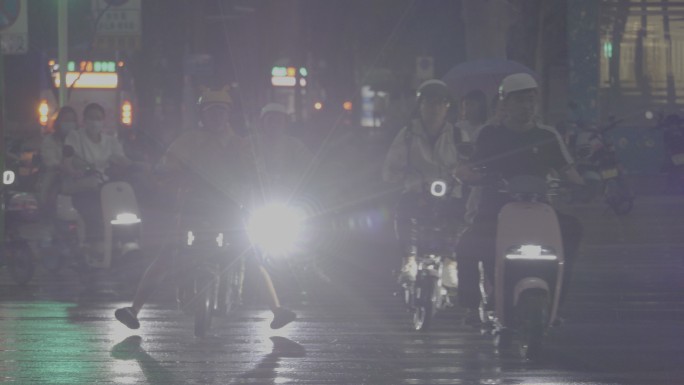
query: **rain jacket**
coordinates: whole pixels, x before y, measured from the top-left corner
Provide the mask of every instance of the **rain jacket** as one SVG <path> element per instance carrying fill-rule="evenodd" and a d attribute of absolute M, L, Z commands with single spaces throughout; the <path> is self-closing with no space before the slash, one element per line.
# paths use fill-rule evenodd
<path fill-rule="evenodd" d="M 439 179 L 451 180 L 451 174 L 459 164 L 459 159 L 456 144 L 466 140 L 461 131 L 461 138 L 455 138 L 454 128 L 450 123 L 446 123 L 433 147 L 419 119 L 414 119 L 409 126 L 403 128 L 396 136 L 387 154 L 383 169 L 383 180 L 390 183 L 396 183 L 403 182 L 405 190 L 411 192 L 420 192 L 433 181 Z M 452 192 L 452 197 L 462 197 L 461 186 L 456 186 Z"/>

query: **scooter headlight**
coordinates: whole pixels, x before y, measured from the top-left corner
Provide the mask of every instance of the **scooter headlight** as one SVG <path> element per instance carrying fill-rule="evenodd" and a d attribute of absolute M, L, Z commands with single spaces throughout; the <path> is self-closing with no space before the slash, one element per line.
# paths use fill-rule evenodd
<path fill-rule="evenodd" d="M 431 195 L 435 197 L 444 197 L 447 193 L 448 188 L 448 184 L 445 181 L 441 180 L 436 180 L 431 183 L 430 190 Z"/>
<path fill-rule="evenodd" d="M 109 222 L 113 225 L 129 225 L 134 224 L 141 223 L 141 220 L 136 214 L 132 213 L 121 213 L 117 215 L 115 219 Z"/>
<path fill-rule="evenodd" d="M 294 250 L 299 240 L 305 215 L 302 210 L 280 203 L 271 203 L 256 210 L 252 213 L 247 225 L 247 232 L 252 243 L 257 246 L 269 255 L 279 255 L 286 254 Z"/>
<path fill-rule="evenodd" d="M 552 250 L 546 249 L 541 246 L 537 245 L 523 245 L 518 248 L 513 249 L 506 254 L 506 259 L 511 260 L 546 260 L 551 261 L 559 259 Z"/>

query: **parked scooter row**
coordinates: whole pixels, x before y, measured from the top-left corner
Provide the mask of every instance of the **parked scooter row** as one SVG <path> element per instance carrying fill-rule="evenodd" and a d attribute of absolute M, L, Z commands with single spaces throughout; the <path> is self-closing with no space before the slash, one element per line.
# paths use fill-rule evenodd
<path fill-rule="evenodd" d="M 607 134 L 619 124 L 622 120 L 613 120 L 607 125 L 596 127 L 580 123 L 576 125 L 574 133 L 568 139 L 568 146 L 576 162 L 576 168 L 585 181 L 588 187 L 574 197 L 582 203 L 587 203 L 593 200 L 600 193 L 606 204 L 618 215 L 625 215 L 632 211 L 634 200 L 634 195 L 625 175 L 624 169 L 617 157 L 614 146 L 609 140 Z"/>
<path fill-rule="evenodd" d="M 666 185 L 667 191 L 671 193 L 684 194 L 684 120 L 677 114 L 672 114 L 665 116 L 661 114 L 657 118 L 652 112 L 648 111 L 645 116 L 651 120 L 656 119 L 656 124 L 652 129 L 662 130 L 663 142 L 667 157 L 663 166 L 663 170 L 666 174 Z"/>

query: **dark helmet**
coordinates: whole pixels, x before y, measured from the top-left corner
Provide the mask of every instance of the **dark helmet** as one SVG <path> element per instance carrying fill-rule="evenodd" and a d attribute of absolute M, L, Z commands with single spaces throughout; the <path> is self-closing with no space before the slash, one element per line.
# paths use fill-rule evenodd
<path fill-rule="evenodd" d="M 196 104 L 200 107 L 200 110 L 210 106 L 219 104 L 220 105 L 231 106 L 233 102 L 229 92 L 230 88 L 226 86 L 219 90 L 214 90 L 207 88 L 203 88 L 200 96 Z"/>
<path fill-rule="evenodd" d="M 418 87 L 416 96 L 419 102 L 425 98 L 436 99 L 445 99 L 449 102 L 451 102 L 452 96 L 447 84 L 440 80 L 436 79 L 432 79 L 424 82 Z"/>

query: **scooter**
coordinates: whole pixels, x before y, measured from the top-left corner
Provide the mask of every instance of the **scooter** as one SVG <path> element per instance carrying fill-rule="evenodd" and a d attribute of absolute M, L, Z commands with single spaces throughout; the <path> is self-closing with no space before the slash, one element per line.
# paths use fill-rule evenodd
<path fill-rule="evenodd" d="M 418 268 L 415 282 L 402 283 L 403 297 L 405 303 L 413 314 L 412 324 L 416 331 L 425 331 L 429 329 L 437 313 L 453 306 L 451 298 L 455 293 L 456 288 L 444 286 L 442 280 L 446 258 L 455 259 L 454 251 L 459 232 L 464 229 L 463 223 L 459 223 L 449 216 L 449 206 L 455 204 L 451 198 L 451 192 L 455 184 L 451 181 L 439 179 L 430 183 L 426 190 L 430 192 L 422 194 L 420 205 L 420 215 L 411 219 L 411 241 Z"/>
<path fill-rule="evenodd" d="M 90 166 L 84 160 L 77 158 L 86 165 L 85 173 L 100 179 L 100 195 L 102 211 L 103 241 L 103 250 L 96 250 L 95 245 L 84 242 L 80 245 L 82 252 L 78 262 L 79 270 L 84 273 L 84 278 L 90 276 L 89 272 L 105 270 L 131 263 L 142 259 L 141 240 L 141 217 L 135 193 L 131 185 L 123 180 L 110 179 Z M 69 205 L 69 199 L 62 197 L 64 220 L 73 220 L 74 207 Z M 75 156 L 73 149 L 69 150 L 68 145 L 65 149 L 65 156 Z M 80 219 L 77 223 L 84 223 Z"/>
<path fill-rule="evenodd" d="M 495 344 L 501 353 L 510 349 L 514 342 L 518 342 L 522 355 L 529 359 L 538 358 L 541 354 L 544 338 L 549 328 L 556 321 L 562 283 L 564 264 L 563 245 L 557 215 L 548 202 L 549 187 L 544 179 L 528 176 L 521 176 L 509 179 L 502 190 L 509 194 L 511 201 L 502 208 L 498 216 L 494 281 L 490 281 L 481 265 L 481 285 L 482 299 L 480 307 L 481 322 L 494 337 Z"/>
<path fill-rule="evenodd" d="M 221 229 L 212 228 L 207 222 L 184 228 L 186 236 L 186 242 L 177 249 L 177 254 L 178 259 L 184 259 L 183 264 L 189 263 L 193 266 L 192 270 L 182 278 L 177 288 L 177 301 L 181 310 L 194 316 L 194 335 L 200 338 L 205 337 L 211 327 L 213 317 L 219 315 L 227 315 L 240 301 L 244 268 L 244 260 L 235 247 L 228 242 L 228 233 Z"/>
<path fill-rule="evenodd" d="M 2 208 L 5 214 L 5 236 L 2 251 L 1 263 L 7 266 L 11 277 L 17 284 L 26 284 L 32 279 L 35 268 L 37 245 L 46 239 L 50 240 L 50 228 L 42 219 L 39 204 L 34 191 L 37 169 L 33 163 L 34 154 L 29 151 L 23 151 L 19 141 L 9 142 L 6 160 L 8 160 L 9 172 L 12 177 L 8 180 L 3 180 L 2 189 Z M 50 267 L 51 259 L 42 260 L 46 267 Z"/>
<path fill-rule="evenodd" d="M 587 187 L 579 200 L 586 202 L 591 201 L 596 193 L 601 192 L 607 205 L 618 215 L 626 215 L 633 209 L 634 195 L 626 179 L 623 168 L 618 160 L 613 146 L 605 135 L 622 121 L 614 120 L 606 126 L 596 128 L 580 126 L 580 131 L 569 145 L 577 162 L 577 169 L 587 184 Z"/>
<path fill-rule="evenodd" d="M 225 229 L 217 229 L 207 222 L 196 223 L 184 230 L 187 236 L 186 243 L 179 251 L 179 257 L 187 260 L 193 267 L 190 274 L 186 274 L 177 291 L 177 299 L 181 309 L 194 315 L 194 333 L 196 337 L 205 337 L 210 328 L 213 316 L 228 314 L 241 300 L 242 285 L 244 277 L 244 253 L 251 251 L 255 257 L 263 260 L 282 257 L 293 253 L 299 242 L 305 216 L 301 210 L 282 203 L 270 203 L 248 212 L 243 209 L 239 212 L 243 217 L 243 232 Z M 244 242 L 239 238 L 245 238 L 250 246 L 245 250 L 240 250 Z"/>
<path fill-rule="evenodd" d="M 28 241 L 23 235 L 23 229 L 27 226 L 32 225 L 38 222 L 38 205 L 34 195 L 27 193 L 12 191 L 3 191 L 3 202 L 2 202 L 5 218 L 5 237 L 0 253 L 0 265 L 6 266 L 10 276 L 14 282 L 20 285 L 27 284 L 33 277 L 35 269 L 34 256 Z"/>
<path fill-rule="evenodd" d="M 661 117 L 654 129 L 662 129 L 663 133 L 663 143 L 668 156 L 664 166 L 664 170 L 667 175 L 667 187 L 668 191 L 681 194 L 684 193 L 684 121 L 676 114 L 671 114 L 664 118 Z M 653 118 L 652 112 L 649 117 Z"/>

